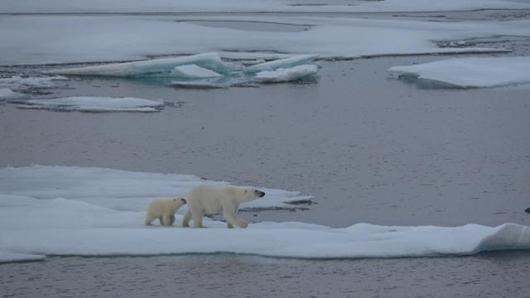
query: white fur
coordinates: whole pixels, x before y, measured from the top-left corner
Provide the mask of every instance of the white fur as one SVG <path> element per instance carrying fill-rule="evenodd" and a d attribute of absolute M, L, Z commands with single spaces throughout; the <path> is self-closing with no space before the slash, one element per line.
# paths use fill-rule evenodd
<path fill-rule="evenodd" d="M 245 229 L 249 224 L 236 216 L 239 208 L 240 203 L 251 201 L 263 196 L 265 193 L 253 188 L 229 186 L 212 186 L 202 185 L 194 188 L 187 198 L 189 209 L 183 220 L 182 227 L 189 227 L 189 221 L 193 218 L 194 227 L 204 228 L 202 223 L 204 215 L 208 215 L 222 213 L 229 229 L 238 226 Z"/>
<path fill-rule="evenodd" d="M 175 221 L 175 214 L 178 209 L 186 203 L 185 199 L 179 198 L 172 198 L 170 199 L 158 199 L 151 202 L 147 211 L 145 222 L 145 225 L 150 225 L 154 220 L 158 218 L 162 226 L 171 226 Z"/>

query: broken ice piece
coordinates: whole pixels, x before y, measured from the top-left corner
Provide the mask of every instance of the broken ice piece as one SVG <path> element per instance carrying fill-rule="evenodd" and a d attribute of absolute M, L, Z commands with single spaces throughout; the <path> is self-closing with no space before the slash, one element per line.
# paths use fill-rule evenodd
<path fill-rule="evenodd" d="M 262 83 L 270 83 L 289 82 L 304 79 L 310 77 L 314 75 L 318 72 L 318 66 L 314 65 L 299 65 L 294 67 L 288 68 L 279 68 L 275 70 L 271 71 L 261 71 L 256 74 L 255 80 Z"/>

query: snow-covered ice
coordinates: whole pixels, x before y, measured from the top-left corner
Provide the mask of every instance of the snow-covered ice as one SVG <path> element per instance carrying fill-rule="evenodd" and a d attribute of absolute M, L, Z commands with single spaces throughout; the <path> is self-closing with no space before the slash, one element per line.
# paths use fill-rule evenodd
<path fill-rule="evenodd" d="M 172 70 L 171 75 L 177 77 L 184 79 L 210 78 L 222 77 L 222 75 L 214 71 L 198 66 L 194 64 L 190 64 L 186 65 L 178 66 Z"/>
<path fill-rule="evenodd" d="M 25 101 L 24 103 L 18 105 L 19 108 L 30 109 L 42 109 L 58 111 L 69 111 L 92 112 L 159 112 L 163 105 L 163 102 L 145 99 L 128 97 L 119 98 L 107 97 L 84 97 L 71 97 L 48 99 L 37 99 Z"/>
<path fill-rule="evenodd" d="M 299 80 L 314 76 L 318 71 L 318 66 L 314 65 L 310 65 L 304 64 L 305 65 L 300 65 L 289 68 L 279 68 L 275 70 L 269 71 L 262 71 L 257 73 L 255 79 L 256 81 L 264 83 L 272 83 L 287 82 Z"/>
<path fill-rule="evenodd" d="M 312 258 L 424 257 L 429 256 L 469 255 L 484 251 L 505 250 L 530 250 L 530 227 L 514 224 L 508 224 L 492 227 L 471 224 L 457 227 L 418 226 L 414 227 L 382 226 L 360 223 L 344 228 L 333 228 L 319 225 L 293 222 L 276 223 L 268 222 L 250 224 L 248 229 L 227 229 L 224 223 L 211 220 L 204 222 L 210 229 L 186 229 L 177 227 L 143 226 L 144 210 L 153 197 L 184 195 L 194 186 L 200 183 L 223 183 L 202 180 L 196 176 L 131 172 L 98 168 L 34 166 L 21 168 L 0 168 L 0 262 L 37 259 L 47 256 L 64 255 L 94 256 L 223 253 L 250 254 L 275 257 Z M 246 204 L 243 208 L 255 207 L 254 203 L 265 204 L 269 206 L 286 206 L 285 202 L 303 197 L 296 193 L 279 190 L 265 189 L 266 197 Z M 182 211 L 177 216 L 177 223 L 182 220 Z"/>
<path fill-rule="evenodd" d="M 530 83 L 530 57 L 489 57 L 485 58 L 457 58 L 406 66 L 395 66 L 390 68 L 389 71 L 403 75 L 415 77 L 419 79 L 442 83 L 457 87 L 465 88 L 482 87 L 492 87 Z"/>
<path fill-rule="evenodd" d="M 4 99 L 17 98 L 24 96 L 23 94 L 12 91 L 10 88 L 0 88 L 0 100 Z"/>
<path fill-rule="evenodd" d="M 318 55 L 323 58 L 349 58 L 384 55 L 440 53 L 461 53 L 493 50 L 482 48 L 439 48 L 434 40 L 459 40 L 475 37 L 489 37 L 495 35 L 530 36 L 530 20 L 496 22 L 439 22 L 351 18 L 332 16 L 292 16 L 288 17 L 260 15 L 253 17 L 256 21 L 272 23 L 305 24 L 310 26 L 309 30 L 293 32 L 250 31 L 219 27 L 204 26 L 185 21 L 175 22 L 176 17 L 164 16 L 99 16 L 95 15 L 73 16 L 19 16 L 2 15 L 0 31 L 0 65 L 119 61 L 144 59 L 148 56 L 204 53 L 214 51 L 219 52 L 228 51 L 233 58 L 239 51 L 242 57 L 248 57 L 248 52 L 300 54 Z M 105 72 L 109 75 L 136 75 L 132 64 L 123 64 L 121 70 L 113 68 L 105 70 L 106 65 L 98 66 L 78 72 L 74 70 L 55 73 L 86 75 Z M 180 64 L 194 64 L 221 73 L 223 72 L 190 60 L 172 65 L 171 69 Z M 248 21 L 248 16 L 229 16 L 230 21 Z M 33 28 L 39 28 L 38 33 Z"/>

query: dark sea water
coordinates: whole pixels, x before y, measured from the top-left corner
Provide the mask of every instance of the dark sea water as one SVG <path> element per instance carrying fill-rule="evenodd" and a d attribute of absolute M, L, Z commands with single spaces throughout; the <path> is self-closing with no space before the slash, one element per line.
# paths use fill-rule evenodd
<path fill-rule="evenodd" d="M 306 211 L 272 211 L 242 214 L 253 221 L 301 221 L 341 227 L 363 222 L 385 225 L 436 225 L 453 226 L 471 223 L 494 225 L 510 222 L 530 225 L 530 215 L 524 212 L 530 205 L 530 87 L 483 89 L 449 89 L 399 80 L 386 73 L 387 67 L 446 58 L 441 56 L 411 56 L 332 62 L 318 61 L 322 67 L 318 83 L 265 85 L 258 88 L 235 88 L 215 90 L 183 90 L 140 81 L 87 79 L 69 81 L 67 88 L 55 90 L 53 96 L 130 96 L 166 100 L 167 106 L 159 113 L 66 113 L 17 109 L 13 104 L 0 104 L 0 166 L 55 165 L 107 167 L 136 171 L 193 174 L 210 179 L 299 191 L 313 195 L 316 203 Z M 335 260 L 299 260 L 230 255 L 212 255 L 101 258 L 51 257 L 42 262 L 0 264 L 0 296 L 7 297 L 287 297 L 530 297 L 530 252 L 501 252 L 466 257 Z M 527 40 L 503 41 L 528 55 Z M 499 44 L 498 38 L 488 44 Z"/>

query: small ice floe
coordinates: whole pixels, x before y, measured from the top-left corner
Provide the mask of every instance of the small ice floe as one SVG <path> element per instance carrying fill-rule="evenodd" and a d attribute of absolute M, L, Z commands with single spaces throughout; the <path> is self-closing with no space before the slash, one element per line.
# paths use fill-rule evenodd
<path fill-rule="evenodd" d="M 64 81 L 69 79 L 63 76 L 38 77 L 31 77 L 13 76 L 6 78 L 0 78 L 0 88 L 9 88 L 13 90 L 26 90 L 32 88 L 50 88 L 56 86 L 56 81 Z"/>
<path fill-rule="evenodd" d="M 223 62 L 218 53 L 204 53 L 196 55 L 168 58 L 153 59 L 144 61 L 139 61 L 120 63 L 113 63 L 73 68 L 55 69 L 46 72 L 48 73 L 55 74 L 81 76 L 98 76 L 121 77 L 143 77 L 148 76 L 169 77 L 173 74 L 180 74 L 174 71 L 177 66 L 188 65 L 193 65 L 223 74 L 232 71 L 231 65 Z"/>
<path fill-rule="evenodd" d="M 253 64 L 249 66 L 223 61 L 218 53 L 205 53 L 196 55 L 171 58 L 165 58 L 122 63 L 113 63 L 82 67 L 50 70 L 46 73 L 79 76 L 101 76 L 134 78 L 138 79 L 151 78 L 174 79 L 170 84 L 174 87 L 203 89 L 224 88 L 235 86 L 249 86 L 256 83 L 289 82 L 313 75 L 318 71 L 318 67 L 309 63 L 319 57 L 314 55 L 297 55 L 285 58 L 284 54 L 280 55 L 282 58 L 271 61 Z"/>
<path fill-rule="evenodd" d="M 530 57 L 490 57 L 486 58 L 457 58 L 407 66 L 396 66 L 389 68 L 390 72 L 400 74 L 400 76 L 411 77 L 421 80 L 444 84 L 455 87 L 466 88 L 495 87 L 530 83 Z"/>
<path fill-rule="evenodd" d="M 277 68 L 276 70 L 268 71 L 261 71 L 256 74 L 255 79 L 257 82 L 266 83 L 275 83 L 288 82 L 306 79 L 310 77 L 314 77 L 318 71 L 318 66 L 314 65 L 299 65 L 289 68 Z"/>
<path fill-rule="evenodd" d="M 160 111 L 164 104 L 161 102 L 152 100 L 128 97 L 121 98 L 103 97 L 66 97 L 64 98 L 29 100 L 17 106 L 17 107 L 27 109 L 42 109 L 58 111 L 69 111 L 92 112 L 156 112 Z"/>
<path fill-rule="evenodd" d="M 198 66 L 194 64 L 184 65 L 175 67 L 171 73 L 171 76 L 173 76 L 185 79 L 196 79 L 222 77 L 222 75 L 214 71 Z"/>
<path fill-rule="evenodd" d="M 10 88 L 0 88 L 0 100 L 6 99 L 19 98 L 24 96 L 24 94 L 12 91 Z"/>

